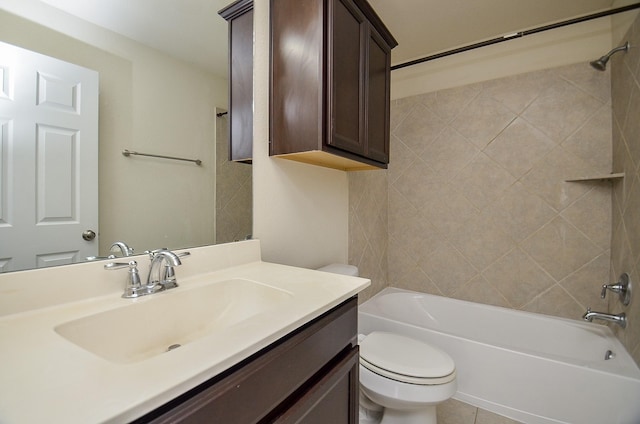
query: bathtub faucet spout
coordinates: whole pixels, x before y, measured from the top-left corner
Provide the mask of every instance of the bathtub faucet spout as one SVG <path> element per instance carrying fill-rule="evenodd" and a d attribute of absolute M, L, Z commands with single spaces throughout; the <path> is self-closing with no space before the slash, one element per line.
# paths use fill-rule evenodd
<path fill-rule="evenodd" d="M 588 308 L 586 313 L 584 314 L 582 318 L 587 321 L 592 322 L 593 319 L 599 319 L 604 320 L 615 323 L 619 325 L 623 328 L 626 328 L 627 319 L 625 313 L 621 313 L 616 315 L 612 314 L 591 311 L 591 308 Z"/>

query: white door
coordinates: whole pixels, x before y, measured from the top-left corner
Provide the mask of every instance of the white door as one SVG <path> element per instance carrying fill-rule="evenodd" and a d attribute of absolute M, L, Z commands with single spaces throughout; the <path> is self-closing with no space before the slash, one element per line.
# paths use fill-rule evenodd
<path fill-rule="evenodd" d="M 98 72 L 0 42 L 0 272 L 72 263 L 97 254 L 98 246 Z M 92 230 L 97 236 L 91 240 L 83 240 L 83 231 Z"/>

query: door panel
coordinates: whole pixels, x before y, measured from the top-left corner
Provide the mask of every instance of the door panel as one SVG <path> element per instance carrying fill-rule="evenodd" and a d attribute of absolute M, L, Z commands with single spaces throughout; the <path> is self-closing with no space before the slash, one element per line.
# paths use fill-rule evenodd
<path fill-rule="evenodd" d="M 28 268 L 65 264 L 90 256 L 97 255 L 98 239 L 88 241 L 82 240 L 82 232 L 89 228 L 98 234 L 98 168 L 97 164 L 98 144 L 98 74 L 94 71 L 0 42 L 0 154 L 0 271 L 13 271 Z"/>
<path fill-rule="evenodd" d="M 357 9 L 350 0 L 334 0 L 332 14 L 332 44 L 331 49 L 332 53 L 331 80 L 330 102 L 331 108 L 329 115 L 331 120 L 328 144 L 350 152 L 362 155 L 364 151 L 363 111 L 364 69 L 363 47 L 366 24 L 364 17 Z"/>
<path fill-rule="evenodd" d="M 373 28 L 370 28 L 370 35 L 368 47 L 367 98 L 366 106 L 367 126 L 367 144 L 366 153 L 369 158 L 385 163 L 389 161 L 388 140 L 390 132 L 389 114 L 390 102 L 390 77 L 389 72 L 391 52 L 384 41 Z"/>

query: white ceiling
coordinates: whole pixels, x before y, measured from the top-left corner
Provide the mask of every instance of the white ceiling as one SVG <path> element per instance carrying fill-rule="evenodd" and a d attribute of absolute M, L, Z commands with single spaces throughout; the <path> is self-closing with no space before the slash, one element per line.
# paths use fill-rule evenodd
<path fill-rule="evenodd" d="M 41 1 L 90 22 L 116 32 L 150 47 L 166 52 L 175 57 L 203 66 L 219 75 L 227 76 L 227 45 L 228 31 L 227 22 L 218 15 L 218 11 L 230 4 L 232 0 L 41 0 Z"/>
<path fill-rule="evenodd" d="M 394 64 L 495 37 L 586 14 L 612 7 L 613 0 L 369 0 L 400 44 L 393 51 L 392 60 Z M 228 4 L 231 0 L 40 0 L 145 44 L 183 59 L 205 66 L 222 75 L 226 74 L 227 49 L 226 45 L 227 24 L 216 12 Z"/>

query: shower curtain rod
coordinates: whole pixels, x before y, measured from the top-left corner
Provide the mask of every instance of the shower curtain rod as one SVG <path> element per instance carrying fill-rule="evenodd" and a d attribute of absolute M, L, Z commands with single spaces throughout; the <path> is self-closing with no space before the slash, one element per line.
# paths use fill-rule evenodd
<path fill-rule="evenodd" d="M 448 56 L 482 47 L 499 43 L 549 30 L 608 16 L 640 8 L 640 3 L 633 4 L 605 11 L 587 15 L 535 28 L 506 35 L 446 51 L 432 55 L 410 61 L 391 66 L 392 71 Z"/>

